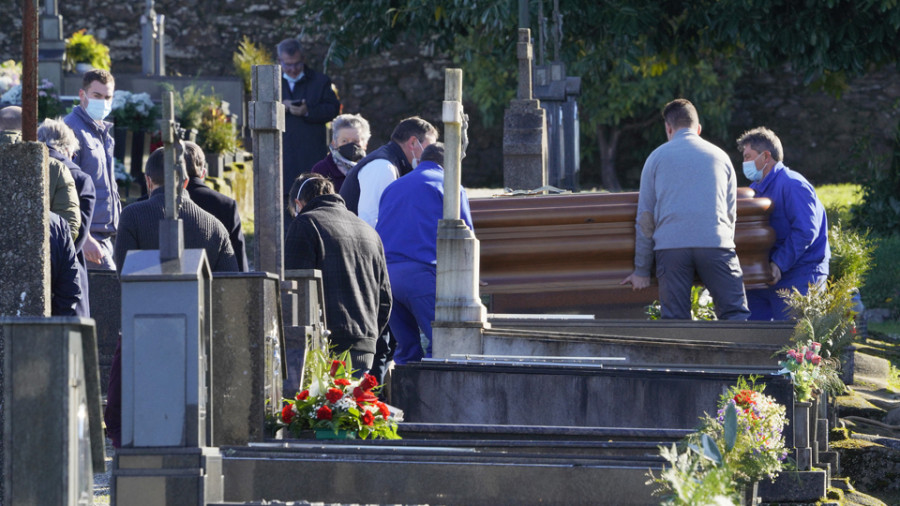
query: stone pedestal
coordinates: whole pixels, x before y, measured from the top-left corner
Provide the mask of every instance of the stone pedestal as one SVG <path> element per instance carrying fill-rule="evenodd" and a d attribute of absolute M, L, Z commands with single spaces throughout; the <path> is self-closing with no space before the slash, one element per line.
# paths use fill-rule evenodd
<path fill-rule="evenodd" d="M 448 358 L 454 354 L 482 354 L 482 333 L 486 323 L 486 311 L 479 297 L 479 242 L 461 219 L 454 220 L 440 220 L 438 228 L 437 255 L 437 278 L 435 320 L 432 325 L 433 331 L 432 353 L 434 358 Z"/>
<path fill-rule="evenodd" d="M 533 190 L 547 185 L 548 143 L 546 125 L 546 111 L 541 108 L 539 100 L 513 100 L 506 112 L 504 118 L 503 151 L 503 166 L 504 186 L 513 190 Z"/>
<path fill-rule="evenodd" d="M 793 420 L 793 432 L 797 466 L 798 471 L 809 471 L 812 463 L 812 450 L 810 446 L 809 432 L 811 411 L 811 402 L 795 402 L 793 406 L 794 415 Z"/>
<path fill-rule="evenodd" d="M 111 496 L 115 505 L 136 505 L 197 506 L 223 501 L 223 485 L 222 458 L 218 448 L 121 448 L 116 451 L 111 482 Z"/>
<path fill-rule="evenodd" d="M 288 270 L 283 274 L 285 279 L 282 283 L 282 300 L 285 347 L 284 355 L 286 376 L 283 386 L 283 395 L 292 396 L 302 382 L 303 370 L 308 340 L 320 341 L 327 333 L 324 299 L 321 271 L 314 269 Z"/>

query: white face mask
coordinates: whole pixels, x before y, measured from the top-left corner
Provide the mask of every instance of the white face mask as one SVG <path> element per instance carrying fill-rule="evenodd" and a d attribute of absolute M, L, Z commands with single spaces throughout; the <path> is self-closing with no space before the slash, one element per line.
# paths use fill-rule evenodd
<path fill-rule="evenodd" d="M 411 163 L 412 168 L 415 169 L 419 163 L 419 159 L 424 151 L 424 147 L 422 147 L 421 143 L 420 143 L 417 138 L 416 142 L 418 145 L 420 150 L 421 150 L 418 156 L 414 156 Z"/>
<path fill-rule="evenodd" d="M 88 99 L 88 104 L 85 110 L 90 117 L 96 121 L 101 121 L 109 115 L 112 109 L 112 100 L 92 99 Z"/>

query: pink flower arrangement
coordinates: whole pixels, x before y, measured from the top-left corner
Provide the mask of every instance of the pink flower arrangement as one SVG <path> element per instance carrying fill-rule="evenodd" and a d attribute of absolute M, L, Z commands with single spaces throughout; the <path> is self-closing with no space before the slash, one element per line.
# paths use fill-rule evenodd
<path fill-rule="evenodd" d="M 824 388 L 827 377 L 827 372 L 822 358 L 819 354 L 821 343 L 811 341 L 797 349 L 789 349 L 786 353 L 786 358 L 778 363 L 782 368 L 780 373 L 790 375 L 794 388 L 796 400 L 802 402 L 808 402 Z"/>

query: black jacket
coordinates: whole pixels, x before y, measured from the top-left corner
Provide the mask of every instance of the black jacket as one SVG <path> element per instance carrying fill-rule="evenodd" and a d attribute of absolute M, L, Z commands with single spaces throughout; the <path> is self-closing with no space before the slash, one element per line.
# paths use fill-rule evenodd
<path fill-rule="evenodd" d="M 282 77 L 282 100 L 298 101 L 305 100 L 308 108 L 308 115 L 303 117 L 296 116 L 287 111 L 285 113 L 285 130 L 283 134 L 283 194 L 287 195 L 293 182 L 300 173 L 310 172 L 312 166 L 324 158 L 328 152 L 328 142 L 326 136 L 326 124 L 339 114 L 341 105 L 332 88 L 332 83 L 326 75 L 317 72 L 305 65 L 303 76 L 295 85 L 292 91 L 288 82 Z"/>
<path fill-rule="evenodd" d="M 381 240 L 373 228 L 347 210 L 341 197 L 334 193 L 313 198 L 294 219 L 289 228 L 284 249 L 285 269 L 320 269 L 322 273 L 327 327 L 332 333 L 330 339 L 339 351 L 349 350 L 374 353 L 378 337 L 382 335 L 387 325 L 392 303 L 390 284 Z"/>
<path fill-rule="evenodd" d="M 51 315 L 56 316 L 76 316 L 76 307 L 82 296 L 81 286 L 74 245 L 67 222 L 55 213 L 50 212 L 49 218 L 50 259 L 51 265 Z"/>
<path fill-rule="evenodd" d="M 229 236 L 238 266 L 239 271 L 245 272 L 250 271 L 246 255 L 245 244 L 240 217 L 237 204 L 235 200 L 212 189 L 205 185 L 202 179 L 195 177 L 191 177 L 188 182 L 187 189 L 192 201 L 204 210 L 216 217 L 225 227 L 229 231 Z"/>
<path fill-rule="evenodd" d="M 184 244 L 186 248 L 205 249 L 210 268 L 214 272 L 233 272 L 238 270 L 237 264 L 227 231 L 221 222 L 190 200 L 189 194 L 185 191 L 182 195 L 182 202 L 177 215 L 183 222 Z M 156 188 L 147 200 L 132 203 L 123 209 L 117 230 L 114 254 L 117 270 L 121 272 L 128 250 L 159 250 L 159 224 L 165 215 L 164 188 Z"/>

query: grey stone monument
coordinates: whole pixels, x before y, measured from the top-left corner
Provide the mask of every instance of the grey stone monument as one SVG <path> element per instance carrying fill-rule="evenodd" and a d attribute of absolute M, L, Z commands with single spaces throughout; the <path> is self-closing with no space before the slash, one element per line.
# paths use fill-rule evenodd
<path fill-rule="evenodd" d="M 533 190 L 547 185 L 547 173 L 548 147 L 545 110 L 540 107 L 540 101 L 532 97 L 532 46 L 530 42 L 530 30 L 526 28 L 519 28 L 517 50 L 519 62 L 519 79 L 516 99 L 512 100 L 504 116 L 503 160 L 504 186 L 514 190 Z"/>
<path fill-rule="evenodd" d="M 160 225 L 160 250 L 136 250 L 127 252 L 122 271 L 122 447 L 117 452 L 113 468 L 112 498 L 118 504 L 205 504 L 222 500 L 223 489 L 220 452 L 211 446 L 213 400 L 209 394 L 212 377 L 211 342 L 212 324 L 211 273 L 204 249 L 184 250 L 181 222 L 177 219 L 176 190 L 181 171 L 175 167 L 182 162 L 175 135 L 172 95 L 170 91 L 164 95 L 163 139 L 166 151 L 166 217 Z"/>
<path fill-rule="evenodd" d="M 4 477 L 3 505 L 33 504 L 86 505 L 93 503 L 93 469 L 104 465 L 99 415 L 99 393 L 95 360 L 91 371 L 86 370 L 85 349 L 96 360 L 93 322 L 88 319 L 69 317 L 20 317 L 0 319 L 5 340 L 3 397 L 5 414 L 2 437 L 6 444 L 3 463 Z M 99 443 L 92 449 L 92 441 Z"/>
<path fill-rule="evenodd" d="M 40 38 L 38 52 L 38 70 L 41 77 L 50 81 L 58 92 L 62 91 L 63 77 L 63 66 L 65 58 L 65 44 L 63 33 L 62 17 L 58 12 L 58 5 L 57 0 L 45 0 L 43 9 L 40 18 Z"/>
<path fill-rule="evenodd" d="M 285 279 L 282 284 L 285 345 L 285 362 L 286 376 L 283 387 L 284 395 L 291 396 L 296 392 L 303 379 L 303 368 L 307 351 L 310 346 L 318 346 L 328 334 L 324 305 L 324 296 L 321 271 L 316 269 L 302 269 L 298 270 L 285 270 Z"/>
<path fill-rule="evenodd" d="M 547 119 L 548 155 L 548 181 L 550 185 L 571 190 L 578 189 L 578 177 L 580 169 L 580 139 L 579 116 L 577 100 L 581 91 L 581 82 L 580 77 L 567 76 L 565 66 L 562 62 L 551 62 L 550 64 L 535 66 L 534 71 L 535 86 L 534 91 L 535 98 L 540 100 L 541 107 L 545 110 Z"/>
<path fill-rule="evenodd" d="M 146 11 L 141 17 L 140 21 L 142 29 L 142 71 L 144 75 L 155 76 L 165 76 L 165 29 L 165 16 L 161 14 L 157 14 L 154 7 L 154 0 L 146 0 Z"/>
<path fill-rule="evenodd" d="M 435 320 L 433 324 L 433 358 L 448 358 L 455 353 L 482 353 L 482 333 L 486 323 L 486 311 L 479 298 L 479 243 L 474 234 L 460 217 L 461 144 L 462 104 L 462 71 L 458 69 L 445 69 L 445 99 L 443 103 L 443 115 L 445 138 L 443 219 L 438 224 L 436 297 Z"/>
<path fill-rule="evenodd" d="M 252 67 L 252 100 L 249 104 L 249 125 L 252 130 L 254 170 L 254 213 L 257 226 L 255 232 L 255 256 L 258 270 L 272 273 L 282 279 L 284 262 L 283 247 L 284 227 L 283 222 L 284 211 L 282 190 L 282 136 L 285 126 L 284 106 L 281 102 L 281 73 L 279 65 L 258 65 Z"/>

